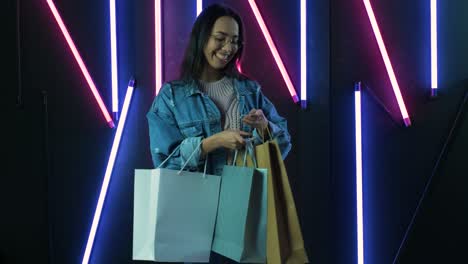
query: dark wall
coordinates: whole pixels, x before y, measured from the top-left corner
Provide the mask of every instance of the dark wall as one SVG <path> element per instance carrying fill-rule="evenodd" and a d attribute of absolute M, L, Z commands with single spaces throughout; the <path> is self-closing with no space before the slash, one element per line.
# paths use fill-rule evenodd
<path fill-rule="evenodd" d="M 2 98 L 6 107 L 5 122 L 2 126 L 5 144 L 2 150 L 2 167 L 6 168 L 6 172 L 2 173 L 2 181 L 0 185 L 0 205 L 1 210 L 0 225 L 0 263 L 26 263 L 31 262 L 33 254 L 39 262 L 45 263 L 48 258 L 47 186 L 46 175 L 47 166 L 45 157 L 43 121 L 42 117 L 44 112 L 42 95 L 39 91 L 31 93 L 20 88 L 20 79 L 18 73 L 19 62 L 17 46 L 19 42 L 16 37 L 17 25 L 16 1 L 7 1 L 2 10 L 2 18 L 6 19 L 4 35 L 6 40 L 2 58 L 5 93 Z M 28 246 L 28 254 L 25 254 L 25 241 L 35 246 Z M 17 100 L 21 94 L 21 100 Z"/>
<path fill-rule="evenodd" d="M 466 86 L 460 83 L 468 74 L 467 53 L 465 47 L 468 43 L 468 36 L 460 33 L 466 30 L 466 20 L 457 14 L 468 7 L 461 1 L 439 1 L 439 98 L 432 100 L 428 97 L 430 90 L 430 24 L 429 1 L 371 1 L 391 61 L 413 125 L 405 129 L 364 5 L 362 1 L 331 1 L 331 156 L 334 200 L 334 219 L 336 233 L 334 263 L 356 263 L 356 217 L 354 165 L 354 82 L 363 81 L 362 113 L 364 222 L 365 263 L 392 263 L 397 258 L 399 249 L 428 179 L 431 175 L 440 152 L 449 132 Z M 413 247 L 425 252 L 424 247 L 414 243 Z M 415 263 L 407 258 L 400 263 Z M 452 202 L 441 198 L 448 203 Z"/>
<path fill-rule="evenodd" d="M 461 196 L 461 180 L 466 173 L 466 137 L 462 137 L 467 118 L 462 118 L 440 168 L 435 166 L 453 123 L 466 89 L 464 79 L 468 78 L 468 26 L 464 15 L 468 10 L 466 1 L 439 1 L 439 98 L 428 99 L 430 84 L 429 1 L 371 1 L 413 124 L 405 129 L 362 1 L 308 1 L 308 108 L 303 110 L 294 104 L 247 1 L 207 1 L 203 5 L 220 2 L 230 5 L 242 15 L 246 28 L 246 48 L 242 62 L 243 71 L 261 84 L 264 92 L 287 119 L 293 139 L 293 148 L 286 161 L 310 261 L 316 263 L 356 263 L 354 107 L 353 82 L 363 82 L 363 165 L 366 263 L 393 263 L 428 180 L 437 169 L 436 185 L 441 188 L 432 188 L 424 205 L 425 210 L 415 218 L 415 231 L 408 232 L 408 242 L 403 244 L 399 263 L 414 263 L 428 238 L 420 234 L 442 234 L 442 230 L 426 232 L 450 223 L 459 231 L 466 216 L 460 213 L 467 203 Z M 13 80 L 8 93 L 8 111 L 13 113 L 11 141 L 7 140 L 7 174 L 1 185 L 2 215 L 0 225 L 0 263 L 80 263 L 83 255 L 115 132 L 107 126 L 94 98 L 45 1 L 20 1 L 19 41 L 7 42 L 11 51 L 7 63 L 11 76 L 21 76 L 21 82 Z M 118 1 L 119 100 L 122 105 L 129 78 L 135 76 L 137 83 L 108 191 L 90 263 L 131 263 L 133 208 L 133 169 L 152 168 L 145 115 L 154 97 L 155 83 L 154 48 L 154 1 Z M 56 5 L 108 109 L 111 105 L 111 78 L 108 1 L 71 1 L 55 0 Z M 300 86 L 299 1 L 258 1 L 257 2 L 292 80 L 298 91 Z M 195 15 L 195 1 L 165 0 L 163 4 L 164 37 L 163 78 L 168 81 L 176 78 Z M 7 4 L 7 36 L 16 41 L 16 8 L 14 0 Z M 454 222 L 431 222 L 433 216 L 448 213 L 433 204 L 451 203 L 450 215 L 462 217 Z M 22 105 L 15 104 L 21 86 Z M 455 241 L 453 236 L 447 235 L 440 240 Z M 15 70 L 20 61 L 21 71 Z"/>
<path fill-rule="evenodd" d="M 465 247 L 468 243 L 468 228 L 465 224 L 468 220 L 468 200 L 466 193 L 468 165 L 467 161 L 468 137 L 468 83 L 466 82 L 462 85 L 466 91 L 464 96 L 451 101 L 458 101 L 456 115 L 451 118 L 452 124 L 443 146 L 443 150 L 437 160 L 437 165 L 431 174 L 431 179 L 424 198 L 419 206 L 418 212 L 415 216 L 412 227 L 402 248 L 397 263 L 414 263 L 418 262 L 431 263 L 447 263 L 466 262 L 467 258 L 464 252 Z"/>

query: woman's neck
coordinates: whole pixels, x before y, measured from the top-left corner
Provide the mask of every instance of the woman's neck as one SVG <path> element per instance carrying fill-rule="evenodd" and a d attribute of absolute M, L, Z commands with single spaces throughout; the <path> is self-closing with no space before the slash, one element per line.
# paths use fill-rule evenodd
<path fill-rule="evenodd" d="M 212 82 L 217 81 L 223 78 L 225 74 L 222 71 L 216 70 L 210 67 L 205 67 L 202 73 L 201 72 L 200 80 L 206 82 Z"/>

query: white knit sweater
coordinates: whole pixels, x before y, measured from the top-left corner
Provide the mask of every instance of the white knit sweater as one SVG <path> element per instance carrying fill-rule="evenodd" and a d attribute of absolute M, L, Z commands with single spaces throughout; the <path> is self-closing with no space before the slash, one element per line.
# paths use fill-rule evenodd
<path fill-rule="evenodd" d="M 221 120 L 222 126 L 224 130 L 233 129 L 240 130 L 240 124 L 239 103 L 235 91 L 234 92 L 233 80 L 226 76 L 221 79 L 217 81 L 213 82 L 208 82 L 200 81 L 201 90 L 210 97 L 218 108 L 221 113 Z"/>

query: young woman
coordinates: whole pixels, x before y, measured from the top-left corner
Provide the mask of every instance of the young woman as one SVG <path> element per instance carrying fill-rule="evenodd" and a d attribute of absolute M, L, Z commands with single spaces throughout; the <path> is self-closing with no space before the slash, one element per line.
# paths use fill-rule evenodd
<path fill-rule="evenodd" d="M 187 162 L 187 169 L 202 171 L 206 161 L 208 174 L 221 175 L 223 167 L 227 162 L 233 150 L 240 149 L 244 146 L 246 138 L 252 138 L 255 144 L 260 144 L 264 138 L 270 135 L 277 140 L 284 159 L 291 148 L 290 137 L 285 119 L 278 114 L 274 106 L 263 94 L 258 83 L 243 76 L 236 68 L 236 62 L 240 59 L 243 50 L 244 30 L 240 16 L 228 7 L 215 4 L 208 7 L 200 14 L 194 24 L 182 64 L 180 79 L 164 84 L 147 114 L 149 126 L 150 146 L 154 167 L 158 166 L 173 152 L 173 156 L 161 167 L 179 169 Z M 229 261 L 213 253 L 212 263 L 229 263 Z"/>
<path fill-rule="evenodd" d="M 253 138 L 255 144 L 262 143 L 262 137 L 270 135 L 278 141 L 284 159 L 291 148 L 290 137 L 285 119 L 278 114 L 274 106 L 263 94 L 258 83 L 248 79 L 237 70 L 236 63 L 240 58 L 243 50 L 244 30 L 240 16 L 228 7 L 216 4 L 208 7 L 200 14 L 194 24 L 182 64 L 180 79 L 164 84 L 147 114 L 149 126 L 150 145 L 153 162 L 156 167 L 174 151 L 174 155 L 162 167 L 178 169 L 187 161 L 189 170 L 196 170 L 207 161 L 207 173 L 220 175 L 231 151 L 244 147 L 246 137 Z"/>

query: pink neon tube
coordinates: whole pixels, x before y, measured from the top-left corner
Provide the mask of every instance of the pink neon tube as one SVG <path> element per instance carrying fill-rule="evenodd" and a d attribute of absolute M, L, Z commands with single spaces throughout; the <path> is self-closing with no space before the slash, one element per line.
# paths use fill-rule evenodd
<path fill-rule="evenodd" d="M 257 21 L 261 29 L 270 49 L 277 64 L 285 82 L 291 95 L 294 102 L 297 103 L 299 100 L 295 89 L 285 67 L 280 56 L 276 47 L 273 41 L 266 25 L 264 21 L 254 0 L 249 0 L 249 3 L 253 11 Z"/>
<path fill-rule="evenodd" d="M 406 108 L 404 101 L 402 97 L 398 83 L 389 57 L 381 34 L 378 25 L 372 8 L 369 0 L 363 0 L 370 22 L 380 50 L 382 58 L 383 58 L 386 69 L 391 82 L 392 87 L 398 103 L 402 117 L 406 126 L 410 126 L 411 122 L 408 114 Z"/>
<path fill-rule="evenodd" d="M 156 89 L 156 95 L 158 94 L 162 84 L 162 50 L 161 37 L 162 39 L 161 32 L 161 0 L 155 0 L 155 69 L 156 83 L 155 81 Z"/>
<path fill-rule="evenodd" d="M 81 70 L 84 75 L 87 82 L 93 94 L 96 99 L 101 110 L 106 120 L 108 125 L 112 128 L 115 126 L 113 121 L 94 83 L 80 55 L 76 47 L 57 10 L 52 0 L 47 0 L 47 2 L 68 44 Z"/>

